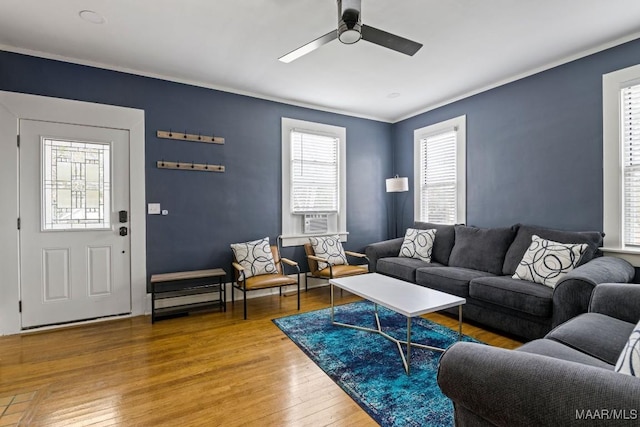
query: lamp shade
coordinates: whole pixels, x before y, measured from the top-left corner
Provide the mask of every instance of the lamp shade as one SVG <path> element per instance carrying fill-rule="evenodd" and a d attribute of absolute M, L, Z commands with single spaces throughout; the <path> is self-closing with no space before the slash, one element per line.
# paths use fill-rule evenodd
<path fill-rule="evenodd" d="M 397 175 L 393 178 L 386 179 L 386 192 L 405 192 L 409 190 L 408 177 L 399 177 Z"/>

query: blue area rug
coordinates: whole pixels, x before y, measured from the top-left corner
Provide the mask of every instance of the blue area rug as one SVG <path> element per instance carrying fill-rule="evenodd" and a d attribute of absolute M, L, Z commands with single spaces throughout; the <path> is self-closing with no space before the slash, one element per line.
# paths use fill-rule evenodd
<path fill-rule="evenodd" d="M 406 375 L 396 344 L 377 334 L 332 325 L 330 321 L 330 308 L 272 320 L 272 321 L 370 415 L 382 426 L 453 426 L 453 407 L 451 401 L 442 394 L 437 384 L 436 377 L 440 352 L 411 347 L 411 376 Z M 412 341 L 437 347 L 446 348 L 457 341 L 458 332 L 421 318 L 413 318 L 412 323 Z M 335 307 L 335 321 L 376 329 L 373 303 L 362 301 Z M 406 317 L 379 306 L 379 316 L 383 330 L 395 338 L 406 340 Z M 464 336 L 463 341 L 478 342 L 472 338 Z"/>

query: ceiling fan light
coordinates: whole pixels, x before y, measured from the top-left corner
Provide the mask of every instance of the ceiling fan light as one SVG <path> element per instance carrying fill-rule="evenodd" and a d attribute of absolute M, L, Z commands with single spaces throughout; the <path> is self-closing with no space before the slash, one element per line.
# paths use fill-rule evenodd
<path fill-rule="evenodd" d="M 355 29 L 346 29 L 342 31 L 339 31 L 339 40 L 344 44 L 351 44 L 355 43 L 361 39 L 361 32 Z"/>

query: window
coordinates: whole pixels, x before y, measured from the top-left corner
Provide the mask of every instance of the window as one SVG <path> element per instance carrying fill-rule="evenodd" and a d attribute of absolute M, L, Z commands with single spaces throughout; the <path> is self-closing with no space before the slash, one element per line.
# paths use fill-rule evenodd
<path fill-rule="evenodd" d="M 304 234 L 304 214 L 317 213 L 328 213 L 326 236 L 339 234 L 344 242 L 347 236 L 346 222 L 346 128 L 286 118 L 282 118 L 282 240 L 283 246 L 301 245 L 308 242 L 309 234 Z"/>
<path fill-rule="evenodd" d="M 603 226 L 605 234 L 605 246 L 611 249 L 640 251 L 640 65 L 603 75 Z"/>
<path fill-rule="evenodd" d="M 414 133 L 414 186 L 415 190 L 414 217 L 416 221 L 429 222 L 447 224 L 464 223 L 466 215 L 466 176 L 465 172 L 466 116 L 462 116 L 417 130 Z"/>
<path fill-rule="evenodd" d="M 623 174 L 623 241 L 625 245 L 640 247 L 640 83 L 621 88 L 621 109 L 622 115 L 621 120 L 622 136 L 621 141 L 623 152 L 622 160 Z"/>
<path fill-rule="evenodd" d="M 317 134 L 302 130 L 293 129 L 290 133 L 291 149 L 291 212 L 296 213 L 325 212 L 338 212 L 339 177 L 338 170 L 338 138 L 334 136 Z"/>

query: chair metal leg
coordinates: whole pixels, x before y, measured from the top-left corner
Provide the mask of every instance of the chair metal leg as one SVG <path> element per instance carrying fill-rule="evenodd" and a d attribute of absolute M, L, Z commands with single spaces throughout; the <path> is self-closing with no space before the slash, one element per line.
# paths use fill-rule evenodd
<path fill-rule="evenodd" d="M 300 309 L 300 275 L 298 272 L 297 279 L 297 306 L 298 312 Z"/>
<path fill-rule="evenodd" d="M 246 294 L 246 290 L 243 290 L 243 304 L 244 320 L 248 319 L 247 318 L 247 309 Z"/>

